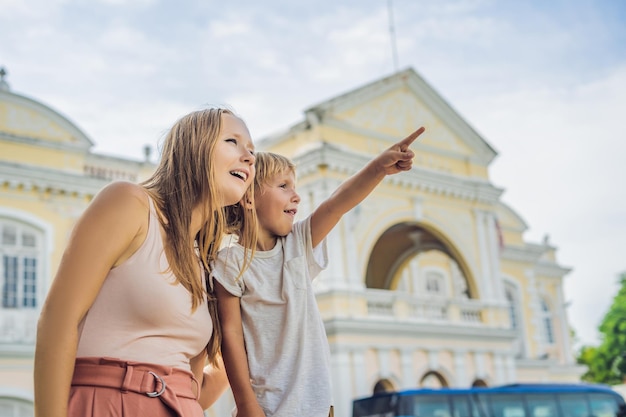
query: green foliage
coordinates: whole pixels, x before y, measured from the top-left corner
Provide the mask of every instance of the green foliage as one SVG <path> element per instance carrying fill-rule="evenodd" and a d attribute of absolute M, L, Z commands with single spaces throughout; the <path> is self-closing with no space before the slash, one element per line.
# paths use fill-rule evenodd
<path fill-rule="evenodd" d="M 619 276 L 620 288 L 610 308 L 599 326 L 599 330 L 602 336 L 601 344 L 597 347 L 585 346 L 581 349 L 577 362 L 588 367 L 588 371 L 583 375 L 582 379 L 591 382 L 603 383 L 612 385 L 626 382 L 626 271 Z"/>

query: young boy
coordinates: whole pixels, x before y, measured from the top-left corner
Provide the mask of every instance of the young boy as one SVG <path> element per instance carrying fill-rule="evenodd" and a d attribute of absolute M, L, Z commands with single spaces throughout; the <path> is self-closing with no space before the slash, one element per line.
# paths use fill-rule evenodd
<path fill-rule="evenodd" d="M 239 273 L 246 262 L 246 242 L 240 241 L 221 250 L 212 269 L 222 329 L 222 354 L 236 405 L 238 417 L 332 417 L 332 396 L 330 366 L 330 353 L 323 323 L 317 307 L 311 281 L 327 266 L 326 237 L 343 215 L 362 201 L 387 176 L 411 169 L 414 154 L 409 149 L 410 144 L 424 131 L 422 127 L 378 156 L 345 182 L 307 218 L 294 224 L 300 198 L 295 189 L 295 166 L 287 158 L 271 153 L 257 153 L 256 158 L 255 197 L 254 207 L 246 206 L 256 210 L 259 228 L 255 253 L 243 275 Z"/>

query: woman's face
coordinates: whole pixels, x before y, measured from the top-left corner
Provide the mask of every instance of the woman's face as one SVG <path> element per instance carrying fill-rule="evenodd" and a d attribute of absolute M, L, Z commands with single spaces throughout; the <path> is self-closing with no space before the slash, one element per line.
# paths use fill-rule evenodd
<path fill-rule="evenodd" d="M 253 182 L 255 173 L 254 165 L 255 161 L 253 143 L 246 125 L 242 120 L 231 114 L 223 113 L 221 129 L 215 147 L 213 160 L 215 177 L 219 195 L 223 196 L 222 206 L 234 205 L 241 200 L 247 190 Z"/>

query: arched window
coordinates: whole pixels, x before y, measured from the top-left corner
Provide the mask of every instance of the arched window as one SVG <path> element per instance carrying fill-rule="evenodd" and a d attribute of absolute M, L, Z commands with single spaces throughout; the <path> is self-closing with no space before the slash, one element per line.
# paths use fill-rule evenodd
<path fill-rule="evenodd" d="M 471 386 L 474 387 L 486 387 L 488 386 L 486 382 L 482 379 L 478 378 L 479 379 L 474 380 Z"/>
<path fill-rule="evenodd" d="M 548 304 L 543 298 L 541 301 L 541 321 L 543 328 L 543 335 L 545 343 L 550 344 L 554 344 L 555 341 L 554 336 L 552 317 L 552 313 Z"/>
<path fill-rule="evenodd" d="M 381 393 L 386 392 L 393 392 L 395 389 L 393 383 L 388 379 L 382 379 L 376 382 L 373 390 L 373 394 Z"/>
<path fill-rule="evenodd" d="M 514 341 L 513 348 L 516 357 L 522 357 L 525 355 L 524 334 L 523 315 L 522 317 L 520 294 L 519 287 L 511 280 L 503 278 L 504 286 L 504 293 L 507 304 L 507 308 L 510 324 L 510 328 L 516 332 L 516 337 Z"/>
<path fill-rule="evenodd" d="M 419 385 L 420 387 L 429 388 L 439 388 L 448 387 L 448 384 L 444 377 L 439 373 L 435 371 L 428 371 L 422 378 Z"/>
<path fill-rule="evenodd" d="M 0 287 L 1 295 L 0 308 L 5 309 L 34 309 L 38 307 L 41 300 L 38 300 L 39 280 L 41 273 L 42 243 L 43 239 L 42 233 L 27 224 L 4 218 L 0 218 Z"/>
<path fill-rule="evenodd" d="M 519 328 L 519 314 L 518 309 L 519 309 L 517 293 L 516 289 L 513 285 L 509 284 L 505 284 L 505 296 L 508 306 L 508 310 L 511 328 L 511 329 L 516 330 Z"/>

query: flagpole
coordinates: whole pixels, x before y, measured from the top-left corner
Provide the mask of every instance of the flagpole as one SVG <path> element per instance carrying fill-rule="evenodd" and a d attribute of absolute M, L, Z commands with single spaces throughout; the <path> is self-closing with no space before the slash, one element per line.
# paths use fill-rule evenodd
<path fill-rule="evenodd" d="M 395 29 L 393 11 L 392 4 L 392 0 L 388 0 L 387 3 L 388 8 L 389 26 L 392 54 L 392 58 L 393 62 L 394 72 L 398 72 L 399 68 L 398 61 L 398 55 L 396 43 Z"/>

